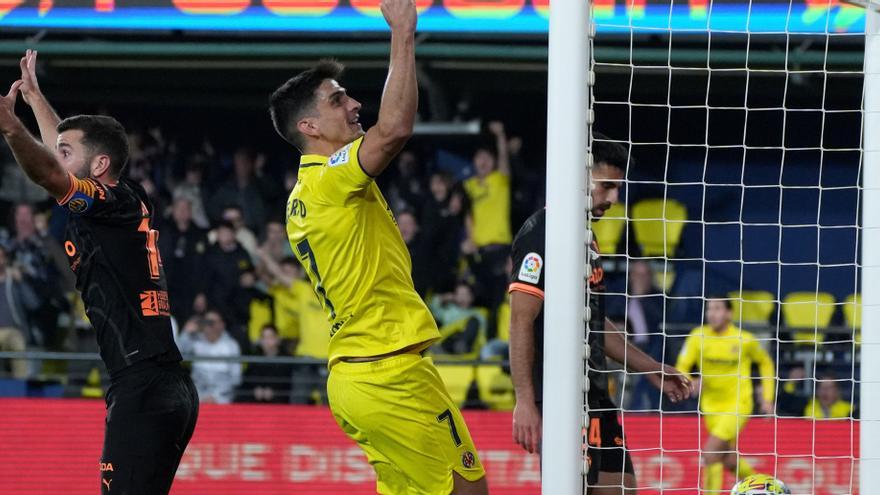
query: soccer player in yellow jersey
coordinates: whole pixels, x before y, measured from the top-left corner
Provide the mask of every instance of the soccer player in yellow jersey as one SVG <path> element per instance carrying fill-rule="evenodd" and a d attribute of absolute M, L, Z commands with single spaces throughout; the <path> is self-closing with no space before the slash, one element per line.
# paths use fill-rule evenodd
<path fill-rule="evenodd" d="M 484 471 L 467 428 L 430 358 L 422 358 L 421 353 L 440 337 L 437 327 L 427 307 L 413 288 L 410 257 L 385 200 L 374 180 L 387 166 L 411 136 L 417 108 L 417 87 L 413 39 L 417 21 L 414 0 L 381 0 L 381 10 L 391 30 L 391 62 L 376 125 L 364 133 L 357 116 L 361 106 L 336 82 L 343 68 L 335 62 L 323 62 L 287 81 L 270 98 L 270 112 L 277 132 L 302 152 L 298 180 L 287 205 L 287 234 L 296 255 L 302 263 L 329 318 L 327 329 L 330 335 L 328 393 L 331 410 L 340 428 L 361 447 L 377 474 L 377 492 L 392 495 L 484 495 L 488 493 Z"/>
<path fill-rule="evenodd" d="M 699 401 L 709 436 L 703 447 L 703 490 L 707 493 L 721 494 L 724 468 L 728 469 L 739 480 L 755 473 L 744 459 L 739 459 L 736 449 L 737 436 L 745 425 L 753 411 L 752 364 L 758 364 L 762 388 L 762 395 L 759 402 L 761 413 L 773 414 L 774 383 L 775 369 L 773 361 L 752 334 L 732 325 L 732 305 L 728 299 L 712 298 L 706 301 L 706 324 L 691 331 L 677 360 L 676 368 L 688 375 L 695 367 L 700 369 L 696 387 L 700 393 Z"/>

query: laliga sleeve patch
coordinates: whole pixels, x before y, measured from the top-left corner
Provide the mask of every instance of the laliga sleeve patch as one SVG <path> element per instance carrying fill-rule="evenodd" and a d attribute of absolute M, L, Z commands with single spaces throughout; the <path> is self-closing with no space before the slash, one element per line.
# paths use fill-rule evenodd
<path fill-rule="evenodd" d="M 518 276 L 519 280 L 533 284 L 538 284 L 540 280 L 540 276 L 543 266 L 543 258 L 537 253 L 532 252 L 527 254 L 523 260 Z"/>
<path fill-rule="evenodd" d="M 340 166 L 344 165 L 348 163 L 350 158 L 350 151 L 352 147 L 353 143 L 350 143 L 329 157 L 328 166 L 333 167 Z"/>
<path fill-rule="evenodd" d="M 94 200 L 92 197 L 78 190 L 73 196 L 67 203 L 68 209 L 73 213 L 81 213 L 86 211 L 91 205 Z"/>

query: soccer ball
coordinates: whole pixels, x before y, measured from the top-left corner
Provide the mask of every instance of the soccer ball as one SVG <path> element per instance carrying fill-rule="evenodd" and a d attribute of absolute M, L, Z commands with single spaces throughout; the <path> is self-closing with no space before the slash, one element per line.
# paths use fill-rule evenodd
<path fill-rule="evenodd" d="M 757 474 L 748 477 L 737 483 L 731 491 L 731 495 L 791 495 L 791 490 L 781 481 L 771 476 L 763 474 Z"/>

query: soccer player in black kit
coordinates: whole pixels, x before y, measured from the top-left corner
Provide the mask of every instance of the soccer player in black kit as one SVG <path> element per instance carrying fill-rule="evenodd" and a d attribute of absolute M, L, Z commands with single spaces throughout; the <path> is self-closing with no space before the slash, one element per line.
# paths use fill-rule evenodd
<path fill-rule="evenodd" d="M 591 311 L 589 339 L 590 348 L 588 401 L 590 421 L 587 434 L 589 470 L 587 484 L 589 495 L 610 495 L 635 493 L 636 483 L 635 474 L 618 417 L 619 409 L 610 398 L 605 360 L 606 356 L 627 366 L 632 371 L 643 373 L 674 402 L 688 398 L 691 392 L 690 381 L 672 367 L 661 364 L 628 342 L 622 333 L 612 328 L 604 315 L 604 272 L 601 265 L 598 246 L 593 242 L 590 259 L 591 273 L 587 274 L 591 292 L 589 303 Z M 542 208 L 526 221 L 514 239 L 511 256 L 513 264 L 509 289 L 511 309 L 510 362 L 516 397 L 513 421 L 513 439 L 530 453 L 540 452 L 542 432 L 543 378 L 543 320 L 546 211 Z M 618 199 L 628 160 L 626 149 L 597 134 L 593 143 L 594 166 L 592 170 L 592 217 L 598 220 Z"/>
<path fill-rule="evenodd" d="M 31 180 L 47 190 L 70 213 L 64 246 L 90 321 L 96 332 L 101 354 L 112 381 L 106 396 L 107 410 L 104 445 L 99 467 L 103 495 L 167 495 L 184 451 L 192 435 L 198 412 L 198 394 L 186 370 L 180 365 L 181 355 L 173 339 L 166 283 L 157 246 L 158 233 L 152 229 L 153 208 L 140 184 L 122 177 L 129 156 L 126 130 L 111 117 L 82 115 L 60 120 L 39 90 L 34 72 L 36 52 L 28 52 L 21 62 L 22 76 L 0 100 L 0 128 L 18 163 Z M 44 145 L 37 141 L 14 114 L 14 105 L 19 91 L 35 113 Z"/>

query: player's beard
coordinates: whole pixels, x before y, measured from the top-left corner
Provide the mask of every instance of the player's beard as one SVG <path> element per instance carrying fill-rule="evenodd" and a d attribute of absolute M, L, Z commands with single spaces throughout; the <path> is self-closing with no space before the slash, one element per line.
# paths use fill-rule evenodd
<path fill-rule="evenodd" d="M 73 171 L 75 177 L 79 179 L 85 179 L 90 177 L 90 164 L 94 156 L 87 156 L 84 160 L 80 167 Z"/>

